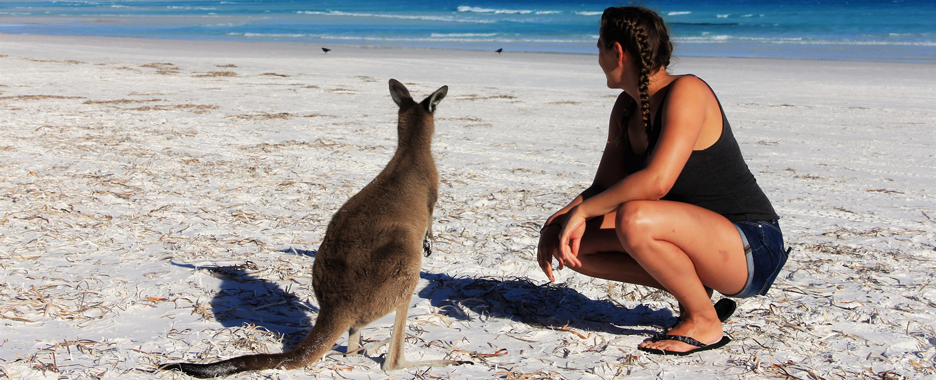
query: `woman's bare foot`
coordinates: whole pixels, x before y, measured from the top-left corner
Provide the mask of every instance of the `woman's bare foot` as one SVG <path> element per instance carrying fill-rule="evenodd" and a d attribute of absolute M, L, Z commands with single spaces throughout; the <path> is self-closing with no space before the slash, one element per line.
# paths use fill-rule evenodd
<path fill-rule="evenodd" d="M 714 308 L 716 312 L 718 319 L 722 322 L 724 322 L 733 315 L 737 307 L 737 303 L 729 298 L 723 298 L 714 304 Z M 677 324 L 672 326 L 667 329 L 667 333 L 673 329 L 677 325 L 683 321 L 682 316 L 682 306 L 680 303 L 680 315 L 677 319 Z"/>

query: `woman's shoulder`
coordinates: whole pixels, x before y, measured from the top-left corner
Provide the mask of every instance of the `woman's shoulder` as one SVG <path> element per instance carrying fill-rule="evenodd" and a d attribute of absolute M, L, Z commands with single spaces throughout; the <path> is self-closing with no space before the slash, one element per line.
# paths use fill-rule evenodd
<path fill-rule="evenodd" d="M 670 91 L 698 91 L 703 90 L 707 92 L 712 92 L 708 84 L 700 78 L 692 74 L 685 74 L 681 75 L 674 75 L 675 79 L 670 83 Z"/>
<path fill-rule="evenodd" d="M 705 81 L 694 75 L 690 74 L 684 75 L 676 75 L 676 79 L 671 82 L 669 86 L 669 93 L 668 97 L 677 98 L 683 100 L 718 100 L 714 92 L 709 85 Z"/>

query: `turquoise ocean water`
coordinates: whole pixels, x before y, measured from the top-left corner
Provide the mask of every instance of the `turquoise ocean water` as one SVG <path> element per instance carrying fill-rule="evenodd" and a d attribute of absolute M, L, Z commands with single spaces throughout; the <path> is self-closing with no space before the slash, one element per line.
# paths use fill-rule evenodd
<path fill-rule="evenodd" d="M 545 0 L 447 0 L 399 3 L 370 0 L 312 1 L 258 0 L 130 0 L 114 1 L 68 0 L 62 1 L 0 1 L 0 33 L 138 37 L 143 38 L 277 42 L 305 42 L 325 46 L 340 44 L 381 47 L 493 50 L 501 48 L 508 52 L 594 53 L 601 10 L 618 3 L 583 0 L 574 2 Z M 758 1 L 663 0 L 643 4 L 659 12 L 670 25 L 677 48 L 677 56 L 751 57 L 859 60 L 936 63 L 936 0 L 784 0 Z"/>

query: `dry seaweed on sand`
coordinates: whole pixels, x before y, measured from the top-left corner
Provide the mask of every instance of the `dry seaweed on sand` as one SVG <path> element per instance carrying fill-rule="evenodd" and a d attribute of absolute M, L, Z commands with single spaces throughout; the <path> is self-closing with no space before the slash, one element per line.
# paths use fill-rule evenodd
<path fill-rule="evenodd" d="M 539 225 L 589 184 L 606 139 L 607 112 L 614 96 L 592 86 L 596 67 L 562 62 L 527 61 L 522 77 L 501 76 L 502 83 L 478 83 L 472 79 L 508 72 L 486 60 L 458 66 L 459 76 L 401 67 L 413 61 L 329 57 L 328 74 L 303 70 L 277 60 L 178 56 L 169 44 L 144 55 L 103 57 L 91 50 L 78 52 L 64 45 L 41 54 L 11 36 L 4 40 L 5 70 L 1 71 L 0 125 L 0 307 L 0 378 L 153 378 L 156 365 L 177 360 L 207 362 L 253 352 L 280 352 L 304 337 L 318 313 L 309 272 L 332 212 L 381 170 L 396 146 L 395 112 L 384 81 L 402 70 L 418 95 L 447 83 L 455 101 L 439 108 L 433 148 L 442 181 L 434 222 L 435 254 L 425 259 L 406 330 L 408 358 L 473 360 L 475 365 L 382 373 L 379 355 L 330 356 L 304 370 L 244 374 L 237 378 L 426 378 L 543 379 L 681 378 L 922 379 L 936 376 L 936 292 L 933 146 L 936 115 L 923 94 L 916 65 L 770 61 L 712 61 L 686 58 L 679 63 L 715 85 L 748 163 L 777 208 L 792 255 L 768 296 L 742 300 L 724 330 L 734 341 L 722 349 L 687 358 L 654 357 L 635 350 L 636 344 L 675 322 L 675 302 L 666 292 L 589 278 L 563 269 L 556 284 L 548 284 L 535 259 Z M 364 329 L 369 345 L 388 337 L 392 317 Z M 235 65 L 239 76 L 200 80 L 190 77 L 228 67 Z M 750 86 L 766 70 L 785 84 Z M 263 73 L 292 73 L 288 87 L 281 77 Z M 807 71 L 823 79 L 801 81 Z M 563 88 L 561 96 L 543 89 Z"/>

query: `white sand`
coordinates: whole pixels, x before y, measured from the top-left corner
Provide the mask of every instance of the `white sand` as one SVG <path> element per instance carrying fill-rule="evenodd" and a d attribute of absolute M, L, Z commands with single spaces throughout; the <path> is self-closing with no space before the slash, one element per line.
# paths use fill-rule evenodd
<path fill-rule="evenodd" d="M 636 344 L 673 322 L 674 300 L 662 292 L 560 272 L 557 285 L 548 285 L 533 256 L 540 222 L 590 183 L 605 139 L 607 117 L 617 92 L 607 89 L 594 56 L 341 48 L 324 55 L 317 46 L 0 35 L 0 374 L 12 379 L 63 378 L 182 378 L 174 374 L 145 372 L 171 360 L 211 361 L 256 351 L 278 352 L 302 339 L 318 311 L 310 287 L 310 268 L 330 214 L 380 170 L 395 150 L 395 106 L 388 95 L 387 80 L 397 77 L 420 99 L 444 84 L 451 89 L 438 108 L 434 149 L 442 181 L 435 219 L 436 253 L 424 261 L 422 278 L 410 312 L 406 355 L 410 360 L 448 358 L 475 361 L 475 365 L 382 372 L 379 358 L 330 356 L 304 370 L 240 374 L 231 378 L 611 379 L 624 378 L 926 378 L 936 375 L 936 283 L 936 66 L 847 62 L 683 58 L 672 68 L 675 73 L 695 73 L 710 83 L 719 95 L 750 166 L 780 214 L 793 255 L 768 297 L 745 299 L 725 327 L 733 342 L 722 349 L 684 358 L 665 358 L 636 351 Z M 365 339 L 386 338 L 392 315 L 364 330 Z"/>

